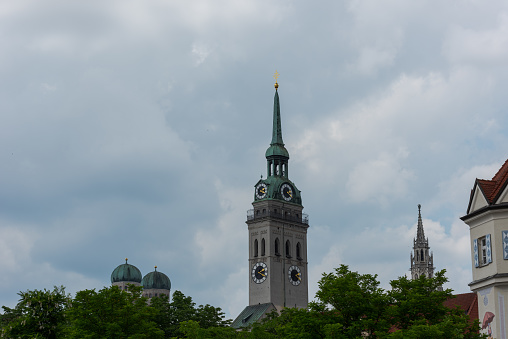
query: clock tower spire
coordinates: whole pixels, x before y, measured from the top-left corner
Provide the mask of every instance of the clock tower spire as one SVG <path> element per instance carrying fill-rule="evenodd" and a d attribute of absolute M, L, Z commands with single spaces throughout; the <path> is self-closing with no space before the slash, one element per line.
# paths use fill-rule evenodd
<path fill-rule="evenodd" d="M 259 320 L 267 313 L 274 309 L 279 311 L 285 307 L 306 308 L 308 303 L 307 235 L 308 223 L 308 216 L 302 212 L 303 208 L 300 192 L 289 178 L 288 173 L 289 154 L 283 142 L 282 135 L 280 107 L 278 89 L 279 85 L 276 81 L 274 98 L 272 140 L 265 154 L 267 162 L 267 175 L 266 179 L 261 178 L 255 185 L 253 208 L 247 212 L 247 218 L 249 246 L 249 304 L 231 325 L 236 328 L 244 327 Z M 277 81 L 278 73 L 274 76 Z"/>

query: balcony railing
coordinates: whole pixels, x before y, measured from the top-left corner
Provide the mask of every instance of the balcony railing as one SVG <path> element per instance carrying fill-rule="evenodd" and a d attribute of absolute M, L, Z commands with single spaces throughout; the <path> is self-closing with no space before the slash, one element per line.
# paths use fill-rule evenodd
<path fill-rule="evenodd" d="M 276 211 L 278 212 L 268 210 L 262 211 L 264 210 L 257 210 L 251 209 L 247 211 L 247 221 L 269 217 L 285 220 L 297 222 L 309 225 L 308 224 L 308 215 L 304 213 L 300 214 L 292 214 L 288 212 L 284 212 Z"/>

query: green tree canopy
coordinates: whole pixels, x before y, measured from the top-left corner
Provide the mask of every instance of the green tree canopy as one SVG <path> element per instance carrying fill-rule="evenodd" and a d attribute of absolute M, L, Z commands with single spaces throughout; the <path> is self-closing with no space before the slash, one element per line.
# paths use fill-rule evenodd
<path fill-rule="evenodd" d="M 3 306 L 4 314 L 0 315 L 1 336 L 8 338 L 60 338 L 65 325 L 65 311 L 69 304 L 70 297 L 65 294 L 65 290 L 63 286 L 59 287 L 55 286 L 53 290 L 36 290 L 23 292 L 19 292 L 20 300 L 14 309 Z"/>
<path fill-rule="evenodd" d="M 316 295 L 316 301 L 309 304 L 309 309 L 284 309 L 279 315 L 276 311 L 259 323 L 253 325 L 250 333 L 238 334 L 251 338 L 360 338 L 366 336 L 370 338 L 430 338 L 434 339 L 445 338 L 484 338 L 478 332 L 479 326 L 478 322 L 471 322 L 468 316 L 460 309 L 448 309 L 442 302 L 453 297 L 450 289 L 443 290 L 439 288 L 447 281 L 444 270 L 437 273 L 434 278 L 423 278 L 412 280 L 402 277 L 391 282 L 392 289 L 388 291 L 381 289 L 376 275 L 364 274 L 350 271 L 347 265 L 341 265 L 334 273 L 324 274 L 319 283 L 319 289 Z"/>
<path fill-rule="evenodd" d="M 157 326 L 156 321 L 157 310 L 147 305 L 147 299 L 141 296 L 142 288 L 133 285 L 129 285 L 129 292 L 123 291 L 116 286 L 106 287 L 98 291 L 93 290 L 84 290 L 77 293 L 68 311 L 69 323 L 69 327 L 67 333 L 67 338 L 164 338 L 164 332 Z"/>
<path fill-rule="evenodd" d="M 198 308 L 190 296 L 186 296 L 180 291 L 176 290 L 172 296 L 172 301 L 169 303 L 166 296 L 151 299 L 151 306 L 157 310 L 156 321 L 160 329 L 164 330 L 165 337 L 169 338 L 174 337 L 182 337 L 185 335 L 180 325 L 181 323 L 189 321 L 194 321 L 201 329 L 225 327 L 232 321 L 226 320 L 224 314 L 221 309 L 208 305 L 200 305 Z M 190 323 L 188 329 L 193 328 L 194 324 Z"/>
<path fill-rule="evenodd" d="M 463 310 L 447 308 L 442 302 L 452 297 L 452 290 L 439 288 L 447 281 L 444 270 L 436 273 L 435 277 L 412 280 L 404 277 L 391 281 L 391 289 L 387 291 L 380 288 L 377 276 L 350 271 L 348 266 L 342 265 L 332 273 L 322 274 L 315 302 L 311 302 L 308 309 L 287 308 L 278 313 L 274 311 L 262 321 L 239 333 L 229 326 L 231 320 L 226 320 L 221 309 L 208 305 L 196 306 L 191 297 L 175 290 L 170 303 L 166 295 L 151 298 L 151 306 L 141 294 L 141 287 L 130 286 L 128 292 L 120 290 L 116 286 L 104 288 L 98 291 L 86 290 L 78 292 L 73 300 L 65 295 L 63 286 L 50 290 L 19 292 L 21 299 L 14 309 L 3 306 L 4 313 L 0 315 L 1 337 L 14 338 L 268 338 L 312 339 L 317 338 L 359 338 L 363 337 L 388 339 L 415 338 L 456 338 L 473 339 L 486 337 L 478 333 L 479 326 L 478 321 L 472 322 Z"/>

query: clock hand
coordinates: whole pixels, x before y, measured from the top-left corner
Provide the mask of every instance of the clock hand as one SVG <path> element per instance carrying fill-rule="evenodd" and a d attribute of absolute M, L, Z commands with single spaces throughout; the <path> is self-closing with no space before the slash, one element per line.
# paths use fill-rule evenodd
<path fill-rule="evenodd" d="M 264 277 L 267 276 L 265 275 L 262 273 L 261 274 L 261 270 L 260 272 L 257 272 Z"/>
<path fill-rule="evenodd" d="M 290 191 L 288 191 L 289 196 L 292 197 L 292 192 Z"/>

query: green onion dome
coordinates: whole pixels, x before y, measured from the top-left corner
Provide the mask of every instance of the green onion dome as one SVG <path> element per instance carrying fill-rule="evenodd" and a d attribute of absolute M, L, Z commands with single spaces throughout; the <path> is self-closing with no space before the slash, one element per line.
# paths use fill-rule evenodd
<path fill-rule="evenodd" d="M 142 275 L 139 269 L 132 265 L 127 263 L 127 257 L 125 264 L 122 264 L 115 268 L 111 275 L 111 283 L 120 282 L 132 282 L 141 283 L 142 279 Z"/>
<path fill-rule="evenodd" d="M 155 271 L 149 273 L 144 276 L 142 280 L 141 284 L 145 290 L 148 289 L 165 289 L 170 290 L 171 288 L 171 283 L 169 278 L 164 273 L 156 271 L 157 267 L 156 265 L 155 267 Z"/>

